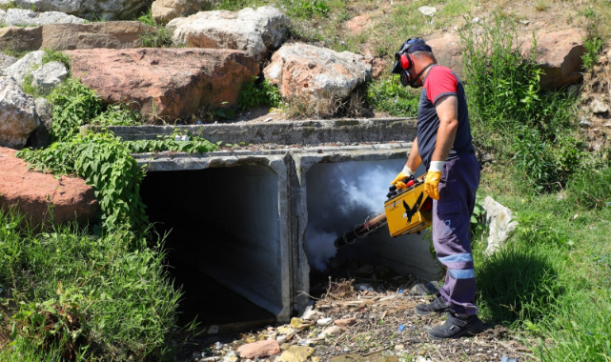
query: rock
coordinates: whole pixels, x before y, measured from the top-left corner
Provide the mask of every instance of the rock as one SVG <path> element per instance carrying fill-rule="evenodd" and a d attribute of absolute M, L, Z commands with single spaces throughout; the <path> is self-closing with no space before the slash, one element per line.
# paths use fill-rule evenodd
<path fill-rule="evenodd" d="M 366 63 L 372 66 L 372 78 L 375 79 L 379 78 L 386 70 L 387 65 L 386 61 L 380 58 L 372 58 L 374 59 L 370 59 L 366 60 Z"/>
<path fill-rule="evenodd" d="M 404 350 L 405 348 L 406 347 L 402 344 L 397 344 L 399 345 L 395 345 L 394 349 L 398 351 Z"/>
<path fill-rule="evenodd" d="M 5 12 L 0 10 L 0 23 L 2 23 L 6 26 L 18 26 L 22 27 L 29 26 L 38 26 L 47 24 L 64 23 L 84 23 L 85 19 L 80 18 L 60 12 L 53 11 L 49 12 L 38 13 L 31 10 L 19 9 L 9 9 Z"/>
<path fill-rule="evenodd" d="M 53 221 L 58 224 L 65 224 L 75 220 L 83 225 L 94 218 L 99 209 L 99 205 L 94 196 L 94 189 L 86 185 L 83 179 L 63 176 L 57 180 L 52 174 L 45 174 L 28 169 L 26 162 L 15 157 L 16 151 L 0 147 L 0 200 L 0 208 L 6 209 L 14 207 L 30 221 L 32 225 L 39 225 L 43 222 L 51 219 L 48 213 L 49 207 L 53 206 Z"/>
<path fill-rule="evenodd" d="M 321 326 L 325 326 L 329 325 L 333 322 L 333 318 L 325 318 L 317 320 L 316 324 Z"/>
<path fill-rule="evenodd" d="M 432 49 L 438 63 L 451 69 L 455 72 L 458 77 L 464 80 L 464 74 L 463 69 L 461 40 L 459 35 L 455 33 L 445 33 L 442 37 L 434 39 L 428 40 L 426 42 Z"/>
<path fill-rule="evenodd" d="M 10 0 L 17 6 L 23 9 L 31 9 L 40 12 L 56 11 L 65 13 L 88 19 L 117 20 L 133 19 L 150 6 L 153 0 Z"/>
<path fill-rule="evenodd" d="M 21 85 L 24 81 L 26 76 L 30 74 L 37 69 L 42 66 L 42 58 L 44 54 L 44 51 L 36 51 L 27 54 L 12 65 L 4 70 L 4 75 L 12 77 Z"/>
<path fill-rule="evenodd" d="M 25 146 L 37 149 L 46 147 L 49 143 L 49 138 L 52 125 L 52 115 L 53 105 L 44 98 L 37 98 L 35 101 L 35 107 L 36 113 L 41 123 L 41 125 L 34 131 L 30 135 Z"/>
<path fill-rule="evenodd" d="M 261 63 L 266 59 L 269 52 L 280 47 L 287 36 L 290 23 L 288 17 L 274 7 L 265 6 L 257 9 L 246 8 L 236 13 L 222 10 L 201 12 L 186 18 L 178 18 L 171 21 L 167 27 L 173 29 L 173 39 L 176 43 L 185 44 L 189 47 L 214 48 L 226 48 L 246 51 Z"/>
<path fill-rule="evenodd" d="M 21 89 L 16 80 L 10 77 L 0 76 L 0 147 L 9 147 L 19 149 L 24 147 L 29 136 L 40 124 L 40 122 L 36 114 L 34 101 L 33 97 L 25 94 Z"/>
<path fill-rule="evenodd" d="M 15 63 L 17 60 L 17 58 L 7 55 L 1 52 L 0 53 L 0 75 L 3 74 L 4 69 Z"/>
<path fill-rule="evenodd" d="M 50 24 L 32 28 L 10 27 L 0 29 L 0 48 L 9 48 L 19 51 L 25 51 L 51 48 L 55 50 L 100 48 L 117 49 L 138 48 L 142 46 L 141 38 L 147 31 L 154 32 L 154 28 L 145 25 L 137 21 L 115 21 L 113 22 L 102 22 L 83 24 Z"/>
<path fill-rule="evenodd" d="M 188 117 L 197 112 L 201 106 L 210 106 L 217 107 L 225 102 L 229 105 L 235 104 L 243 84 L 259 74 L 259 67 L 256 61 L 243 52 L 224 49 L 187 49 L 165 48 L 149 48 L 121 50 L 99 49 L 67 51 L 71 61 L 72 76 L 80 79 L 87 86 L 95 89 L 105 103 L 113 103 L 121 101 L 133 102 L 148 119 L 157 118 L 176 120 L 177 118 Z"/>
<path fill-rule="evenodd" d="M 489 229 L 489 235 L 487 241 L 487 246 L 485 253 L 489 255 L 494 253 L 502 247 L 512 231 L 517 227 L 518 223 L 517 221 L 513 220 L 513 214 L 511 210 L 497 202 L 489 196 L 485 198 L 483 207 L 486 211 L 486 218 Z"/>
<path fill-rule="evenodd" d="M 156 23 L 166 23 L 176 18 L 190 15 L 196 13 L 204 8 L 211 6 L 213 2 L 215 3 L 218 1 L 198 0 L 157 0 L 152 3 L 152 14 L 153 18 Z"/>
<path fill-rule="evenodd" d="M 608 112 L 609 110 L 606 104 L 597 99 L 594 99 L 591 105 L 592 112 L 595 114 L 603 114 Z"/>
<path fill-rule="evenodd" d="M 607 128 L 611 128 L 611 122 L 608 122 L 603 125 L 603 126 Z"/>
<path fill-rule="evenodd" d="M 436 12 L 437 11 L 435 7 L 424 6 L 417 9 L 424 15 L 427 16 L 434 16 Z"/>
<path fill-rule="evenodd" d="M 584 118 L 586 117 L 582 117 L 582 118 L 579 123 L 580 127 L 584 128 L 588 128 L 592 126 L 591 122 L 587 121 L 588 120 Z"/>
<path fill-rule="evenodd" d="M 234 351 L 228 351 L 225 355 L 222 360 L 224 362 L 236 362 L 239 360 L 237 355 L 236 355 Z"/>
<path fill-rule="evenodd" d="M 354 36 L 360 33 L 366 28 L 370 25 L 371 22 L 370 15 L 366 14 L 364 14 L 355 17 L 349 20 L 346 24 L 346 26 Z"/>
<path fill-rule="evenodd" d="M 263 358 L 279 354 L 280 352 L 280 345 L 277 341 L 273 340 L 266 340 L 244 345 L 236 349 L 241 358 Z"/>
<path fill-rule="evenodd" d="M 0 28 L 0 49 L 10 49 L 21 52 L 26 51 L 37 50 L 41 48 L 42 44 L 42 27 L 26 28 L 11 26 L 13 27 L 8 27 Z"/>
<path fill-rule="evenodd" d="M 296 332 L 297 330 L 293 328 L 286 326 L 281 326 L 279 327 L 278 328 L 278 333 L 282 335 L 288 335 Z"/>
<path fill-rule="evenodd" d="M 357 323 L 357 322 L 356 318 L 346 318 L 348 319 L 343 319 L 335 320 L 334 323 L 337 326 L 344 328 L 351 326 Z"/>
<path fill-rule="evenodd" d="M 318 318 L 321 314 L 319 311 L 315 310 L 314 310 L 312 306 L 307 306 L 302 316 L 301 315 L 301 319 L 306 320 L 314 320 Z"/>
<path fill-rule="evenodd" d="M 323 332 L 319 334 L 318 338 L 325 338 L 331 336 L 335 336 L 341 334 L 343 330 L 341 327 L 337 326 L 332 326 L 323 330 Z"/>
<path fill-rule="evenodd" d="M 55 50 L 103 48 L 110 49 L 120 49 L 137 48 L 141 47 L 142 43 L 140 38 L 148 31 L 154 31 L 154 28 L 145 25 L 137 21 L 115 21 L 111 22 L 101 22 L 85 24 L 52 24 L 43 26 L 42 34 L 43 38 L 41 49 L 51 48 Z"/>
<path fill-rule="evenodd" d="M 583 30 L 579 29 L 568 29 L 564 30 L 549 32 L 540 31 L 536 33 L 537 43 L 537 47 L 536 60 L 541 66 L 543 73 L 540 80 L 541 88 L 545 90 L 559 89 L 559 88 L 580 82 L 582 78 L 580 71 L 583 63 L 581 58 L 585 53 L 584 41 L 587 37 Z M 532 35 L 522 38 L 523 44 L 521 49 L 524 54 L 528 54 L 532 46 Z"/>
<path fill-rule="evenodd" d="M 312 102 L 311 106 L 315 113 L 322 116 L 328 114 L 325 105 L 347 98 L 353 90 L 371 78 L 372 66 L 364 63 L 363 56 L 348 52 L 339 53 L 332 50 L 302 43 L 286 44 L 273 54 L 271 62 L 264 70 L 265 78 L 271 83 L 278 86 L 280 94 L 286 99 L 297 98 L 307 98 Z"/>
<path fill-rule="evenodd" d="M 287 362 L 304 362 L 313 354 L 315 350 L 311 347 L 301 346 L 291 346 L 290 348 L 283 352 L 278 361 Z"/>
<path fill-rule="evenodd" d="M 69 73 L 64 64 L 58 61 L 54 61 L 43 65 L 32 73 L 32 86 L 37 87 L 45 93 L 50 93 L 58 85 L 67 78 Z"/>
<path fill-rule="evenodd" d="M 280 344 L 282 344 L 286 342 L 288 338 L 287 335 L 280 335 L 276 337 L 276 341 Z"/>

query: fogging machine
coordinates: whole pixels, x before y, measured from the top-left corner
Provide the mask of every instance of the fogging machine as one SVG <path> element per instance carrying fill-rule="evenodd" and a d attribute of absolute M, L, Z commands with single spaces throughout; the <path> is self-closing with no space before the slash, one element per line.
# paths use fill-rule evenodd
<path fill-rule="evenodd" d="M 402 190 L 397 189 L 396 186 L 391 186 L 387 195 L 388 199 L 384 204 L 384 211 L 376 215 L 370 216 L 362 223 L 358 224 L 351 229 L 345 232 L 335 240 L 334 245 L 338 248 L 349 244 L 353 244 L 358 238 L 363 238 L 387 225 L 392 238 L 402 235 L 417 233 L 426 228 L 432 224 L 432 200 L 424 190 L 424 182 L 426 174 L 416 178 L 412 176 L 403 180 L 407 187 Z"/>

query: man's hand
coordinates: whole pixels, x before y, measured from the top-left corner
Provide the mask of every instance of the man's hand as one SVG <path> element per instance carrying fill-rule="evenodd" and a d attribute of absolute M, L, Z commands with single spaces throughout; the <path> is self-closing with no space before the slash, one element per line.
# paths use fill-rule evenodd
<path fill-rule="evenodd" d="M 391 183 L 391 185 L 395 185 L 397 189 L 401 190 L 406 188 L 406 184 L 402 181 L 406 178 L 408 178 L 414 174 L 414 173 L 409 167 L 405 166 L 404 167 L 403 169 Z"/>
<path fill-rule="evenodd" d="M 428 172 L 425 179 L 425 190 L 430 197 L 438 201 L 440 197 L 439 194 L 439 184 L 441 177 L 443 166 L 445 162 L 443 161 L 432 161 Z"/>

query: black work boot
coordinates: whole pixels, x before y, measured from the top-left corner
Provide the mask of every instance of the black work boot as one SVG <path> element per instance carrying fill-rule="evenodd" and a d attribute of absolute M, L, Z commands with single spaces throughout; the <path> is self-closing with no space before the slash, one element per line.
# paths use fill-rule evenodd
<path fill-rule="evenodd" d="M 440 314 L 445 312 L 448 310 L 448 306 L 445 303 L 441 297 L 439 297 L 427 304 L 418 304 L 414 310 L 417 315 L 425 316 L 430 315 L 434 313 L 438 313 Z"/>
<path fill-rule="evenodd" d="M 443 325 L 433 328 L 428 333 L 428 335 L 431 340 L 440 340 L 454 338 L 458 338 L 465 335 L 474 335 L 480 332 L 483 328 L 483 322 L 475 315 L 471 316 L 465 315 L 460 315 L 450 312 L 448 314 L 448 318 Z"/>

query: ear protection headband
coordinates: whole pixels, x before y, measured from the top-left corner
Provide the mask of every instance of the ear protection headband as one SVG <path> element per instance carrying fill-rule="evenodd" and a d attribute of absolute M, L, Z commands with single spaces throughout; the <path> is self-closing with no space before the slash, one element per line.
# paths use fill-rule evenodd
<path fill-rule="evenodd" d="M 391 73 L 400 74 L 401 78 L 401 82 L 403 86 L 411 85 L 419 76 L 413 77 L 408 70 L 413 65 L 413 61 L 409 53 L 422 50 L 427 51 L 431 51 L 430 45 L 429 47 L 422 38 L 411 38 L 404 42 L 399 50 L 395 55 L 396 62 Z"/>

